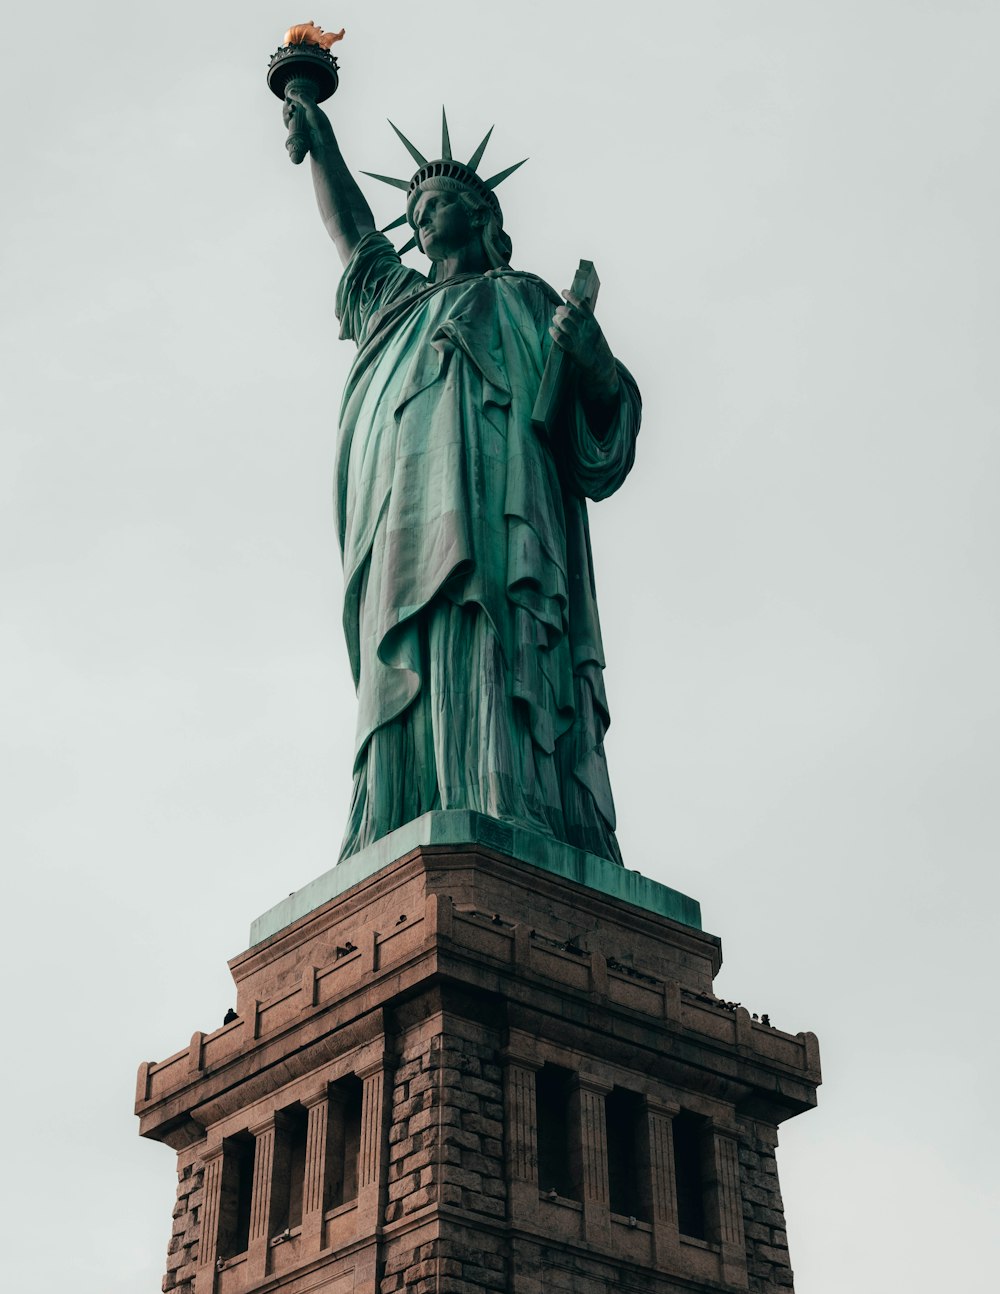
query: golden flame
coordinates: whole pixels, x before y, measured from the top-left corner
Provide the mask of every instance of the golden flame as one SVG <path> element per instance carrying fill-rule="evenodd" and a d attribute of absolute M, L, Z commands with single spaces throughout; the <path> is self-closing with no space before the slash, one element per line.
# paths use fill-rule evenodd
<path fill-rule="evenodd" d="M 285 33 L 283 45 L 316 45 L 328 51 L 335 42 L 342 40 L 345 34 L 344 29 L 337 33 L 327 33 L 310 21 L 292 27 Z"/>

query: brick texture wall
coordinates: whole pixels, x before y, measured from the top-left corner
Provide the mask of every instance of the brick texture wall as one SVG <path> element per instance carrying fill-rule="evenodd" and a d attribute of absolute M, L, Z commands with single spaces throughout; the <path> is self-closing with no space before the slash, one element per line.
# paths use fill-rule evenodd
<path fill-rule="evenodd" d="M 494 1044 L 441 1032 L 406 1042 L 395 1074 L 390 1135 L 387 1224 L 402 1219 L 432 1204 L 499 1222 L 506 1215 L 506 1190 L 504 1182 L 502 1076 Z M 380 1294 L 483 1294 L 507 1289 L 506 1263 L 488 1234 L 474 1247 L 446 1235 L 412 1248 L 393 1249 L 387 1262 Z"/>
<path fill-rule="evenodd" d="M 393 1256 L 387 1264 L 381 1287 L 382 1294 L 388 1291 L 403 1291 L 407 1294 L 472 1294 L 489 1291 L 506 1291 L 508 1287 L 504 1259 L 499 1255 L 454 1239 L 443 1237 Z"/>
<path fill-rule="evenodd" d="M 324 1289 L 372 1294 L 654 1294 L 742 1287 L 746 1253 L 749 1294 L 791 1294 L 792 1278 L 775 1157 L 777 1121 L 813 1107 L 820 1075 L 817 1039 L 768 1027 L 711 993 L 719 941 L 490 852 L 444 847 L 410 855 L 232 961 L 240 1016 L 163 1060 L 140 1065 L 135 1103 L 143 1135 L 178 1148 L 178 1188 L 163 1294 L 206 1294 L 207 1289 Z M 617 1087 L 647 1097 L 646 1132 L 659 1181 L 650 1220 L 614 1217 L 609 1206 L 604 1095 Z M 579 1074 L 570 1109 L 571 1155 L 585 1166 L 579 1201 L 538 1197 L 536 1070 L 548 1062 Z M 679 1235 L 668 1121 L 680 1109 L 693 1111 L 712 1134 L 702 1164 L 711 1241 Z M 224 1264 L 216 1278 L 219 1224 L 233 1191 L 222 1192 L 226 1142 L 249 1128 L 257 1136 L 251 1234 L 245 1262 Z M 357 1200 L 324 1211 L 324 1154 L 335 1181 L 347 1129 L 360 1144 Z M 304 1177 L 302 1227 L 272 1246 L 267 1230 L 280 1225 L 293 1162 Z M 359 1137 L 354 1083 L 323 1101 L 324 1090 L 353 1073 L 363 1089 Z M 634 1148 L 635 1172 L 645 1171 L 645 1148 Z"/>
<path fill-rule="evenodd" d="M 742 1131 L 739 1149 L 740 1172 L 750 1294 L 789 1294 L 793 1283 L 775 1153 L 779 1139 L 775 1126 L 744 1118 L 740 1123 Z"/>
<path fill-rule="evenodd" d="M 173 1213 L 172 1235 L 168 1246 L 167 1269 L 161 1287 L 164 1294 L 192 1294 L 199 1247 L 202 1200 L 203 1169 L 198 1163 L 189 1163 L 178 1168 L 178 1188 Z"/>

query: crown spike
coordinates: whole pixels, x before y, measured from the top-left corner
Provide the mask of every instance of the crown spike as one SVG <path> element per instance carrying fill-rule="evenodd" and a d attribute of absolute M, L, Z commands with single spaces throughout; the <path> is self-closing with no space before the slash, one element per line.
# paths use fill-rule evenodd
<path fill-rule="evenodd" d="M 400 257 L 417 246 L 417 242 L 416 237 L 411 237 L 403 246 L 398 249 L 397 253 Z"/>
<path fill-rule="evenodd" d="M 453 160 L 453 156 L 447 119 L 444 106 L 442 106 L 442 135 L 441 152 L 442 160 Z"/>
<path fill-rule="evenodd" d="M 481 160 L 494 128 L 492 125 L 486 135 L 468 162 L 467 165 L 475 172 Z"/>
<path fill-rule="evenodd" d="M 407 223 L 407 216 L 405 212 L 378 231 L 383 234 L 384 234 Z"/>
<path fill-rule="evenodd" d="M 411 156 L 416 162 L 418 166 L 423 166 L 427 165 L 427 158 L 423 156 L 420 152 L 402 133 L 389 119 L 390 125 Z"/>
<path fill-rule="evenodd" d="M 483 182 L 485 187 L 489 190 L 493 190 L 529 159 L 525 158 L 493 176 L 489 179 Z"/>
<path fill-rule="evenodd" d="M 409 189 L 409 181 L 365 171 L 361 173 L 378 180 L 393 187 L 406 191 Z"/>

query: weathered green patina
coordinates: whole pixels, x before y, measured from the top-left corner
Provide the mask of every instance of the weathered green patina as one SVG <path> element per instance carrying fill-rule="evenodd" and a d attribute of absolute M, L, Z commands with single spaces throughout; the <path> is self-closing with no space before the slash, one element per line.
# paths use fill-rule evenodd
<path fill-rule="evenodd" d="M 254 920 L 250 932 L 249 947 L 256 945 L 418 848 L 449 846 L 481 847 L 528 864 L 552 875 L 581 884 L 622 901 L 696 929 L 702 929 L 700 905 L 696 900 L 624 867 L 555 840 L 549 835 L 466 811 L 435 811 L 424 815 L 380 839 L 302 887 Z"/>
<path fill-rule="evenodd" d="M 405 265 L 375 221 L 340 153 L 328 119 L 311 97 L 288 87 L 285 118 L 307 136 L 320 212 L 345 264 L 336 304 L 343 335 L 359 345 L 341 409 L 336 498 L 345 577 L 344 627 L 359 700 L 353 800 L 341 857 L 348 858 L 431 810 L 472 810 L 620 864 L 603 742 L 608 716 L 585 498 L 602 499 L 620 487 L 632 464 L 642 405 L 634 381 L 612 355 L 592 311 L 570 292 L 561 300 L 539 277 L 510 269 L 511 246 L 493 188 L 512 168 L 485 182 L 475 173 L 486 141 L 467 164 L 454 160 L 445 123 L 441 158 L 430 162 L 404 139 L 420 169 L 410 181 L 391 181 L 407 191 L 406 219 L 432 266 L 428 276 Z M 546 432 L 531 417 L 551 347 L 559 346 L 571 361 L 559 415 Z"/>

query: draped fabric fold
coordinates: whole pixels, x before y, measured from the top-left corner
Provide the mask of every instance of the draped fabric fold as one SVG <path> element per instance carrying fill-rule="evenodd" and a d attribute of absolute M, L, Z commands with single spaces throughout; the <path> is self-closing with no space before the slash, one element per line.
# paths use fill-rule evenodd
<path fill-rule="evenodd" d="M 360 347 L 343 399 L 336 477 L 336 503 L 345 577 L 344 628 L 358 695 L 354 796 L 341 857 L 346 857 L 430 808 L 465 808 L 534 828 L 620 862 L 603 742 L 609 720 L 585 498 L 601 499 L 618 489 L 632 465 L 642 405 L 633 380 L 621 365 L 618 404 L 608 430 L 595 435 L 583 402 L 570 392 L 564 421 L 548 444 L 530 418 L 551 340 L 547 328 L 560 298 L 538 277 L 505 269 L 433 282 L 403 265 L 386 238 L 373 233 L 362 240 L 342 278 L 336 302 L 343 335 Z"/>

